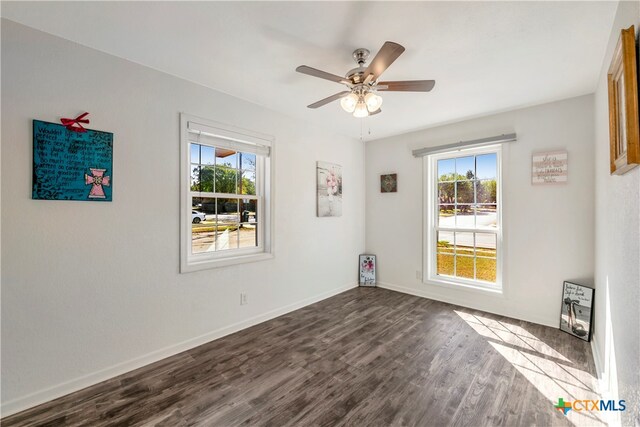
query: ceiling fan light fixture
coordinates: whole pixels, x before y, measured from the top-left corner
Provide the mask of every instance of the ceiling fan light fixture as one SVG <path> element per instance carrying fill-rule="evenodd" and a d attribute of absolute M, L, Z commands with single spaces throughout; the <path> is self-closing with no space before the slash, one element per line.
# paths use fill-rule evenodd
<path fill-rule="evenodd" d="M 358 97 L 355 93 L 350 93 L 350 94 L 342 98 L 340 102 L 341 106 L 346 112 L 353 113 L 356 108 L 356 106 L 358 102 Z"/>
<path fill-rule="evenodd" d="M 370 92 L 365 95 L 364 100 L 366 104 L 366 106 L 369 112 L 373 112 L 378 110 L 381 106 L 383 101 L 382 97 L 373 92 Z"/>
<path fill-rule="evenodd" d="M 353 57 L 359 66 L 349 71 L 343 76 L 337 75 L 304 65 L 297 67 L 296 71 L 300 73 L 341 84 L 349 88 L 313 103 L 306 107 L 315 109 L 339 100 L 343 110 L 358 118 L 362 118 L 380 113 L 383 100 L 377 91 L 394 92 L 428 92 L 432 90 L 435 84 L 435 80 L 414 80 L 388 81 L 380 80 L 381 75 L 388 69 L 405 50 L 400 44 L 390 41 L 386 41 L 368 64 L 369 50 L 362 48 L 356 49 L 353 53 Z"/>
<path fill-rule="evenodd" d="M 357 104 L 353 113 L 353 116 L 357 118 L 363 118 L 368 116 L 369 114 L 369 110 L 368 112 L 367 106 L 363 100 L 360 100 Z"/>

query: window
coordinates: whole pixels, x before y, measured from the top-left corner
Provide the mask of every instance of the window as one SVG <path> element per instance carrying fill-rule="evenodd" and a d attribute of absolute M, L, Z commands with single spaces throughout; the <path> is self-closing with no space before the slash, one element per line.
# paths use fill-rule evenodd
<path fill-rule="evenodd" d="M 429 281 L 440 283 L 464 285 L 497 290 L 501 289 L 501 214 L 500 145 L 435 154 L 427 157 L 427 235 L 425 252 L 427 256 L 426 262 Z"/>
<path fill-rule="evenodd" d="M 182 183 L 182 237 L 181 271 L 185 272 L 264 259 L 271 257 L 271 211 L 270 206 L 272 157 L 271 153 L 272 139 L 266 136 L 232 128 L 182 114 L 182 154 L 183 158 Z"/>

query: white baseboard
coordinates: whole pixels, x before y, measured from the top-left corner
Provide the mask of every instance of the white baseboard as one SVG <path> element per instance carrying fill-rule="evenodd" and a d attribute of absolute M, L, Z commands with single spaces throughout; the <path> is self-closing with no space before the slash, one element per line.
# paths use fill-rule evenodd
<path fill-rule="evenodd" d="M 606 371 L 603 356 L 600 352 L 597 337 L 593 335 L 590 343 L 597 377 L 600 398 L 604 400 L 618 400 L 617 384 L 611 384 L 611 373 Z M 621 413 L 611 411 L 607 411 L 602 414 L 606 423 L 610 426 L 622 426 L 622 422 Z"/>
<path fill-rule="evenodd" d="M 600 353 L 597 341 L 595 335 L 592 335 L 591 342 L 591 346 L 594 363 L 599 383 L 602 390 L 602 383 L 603 379 L 604 367 L 602 357 Z"/>
<path fill-rule="evenodd" d="M 558 326 L 557 322 L 541 317 L 531 313 L 511 312 L 504 312 L 500 310 L 489 309 L 475 305 L 471 302 L 441 295 L 430 292 L 429 289 L 419 289 L 411 288 L 389 283 L 377 281 L 379 287 L 416 296 L 426 298 L 451 304 L 479 310 L 494 314 L 512 318 L 546 326 L 557 328 Z"/>
<path fill-rule="evenodd" d="M 73 379 L 33 393 L 2 403 L 0 410 L 2 417 L 8 416 L 60 397 L 96 384 L 193 348 L 266 321 L 328 298 L 357 287 L 354 282 L 346 285 L 300 301 L 210 332 L 174 345 L 169 346 L 115 365 L 100 370 L 96 372 Z"/>

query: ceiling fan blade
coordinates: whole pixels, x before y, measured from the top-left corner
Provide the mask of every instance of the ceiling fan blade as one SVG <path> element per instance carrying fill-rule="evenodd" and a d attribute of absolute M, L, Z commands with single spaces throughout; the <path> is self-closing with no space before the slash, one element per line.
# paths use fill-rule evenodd
<path fill-rule="evenodd" d="M 323 99 L 312 104 L 308 105 L 308 108 L 314 109 L 323 106 L 327 104 L 343 97 L 351 93 L 350 91 L 344 91 L 339 93 L 338 93 L 331 96 Z"/>
<path fill-rule="evenodd" d="M 324 79 L 340 83 L 345 83 L 346 79 L 343 77 L 322 71 L 305 65 L 302 65 L 296 68 L 297 72 Z"/>
<path fill-rule="evenodd" d="M 369 113 L 369 116 L 375 115 L 381 113 L 382 111 L 379 107 L 378 110 L 374 111 Z"/>
<path fill-rule="evenodd" d="M 422 92 L 428 92 L 432 90 L 435 85 L 435 80 L 414 80 L 412 81 L 395 81 L 379 82 L 378 85 L 382 87 L 377 89 L 379 91 L 399 91 Z"/>
<path fill-rule="evenodd" d="M 373 79 L 376 80 L 399 56 L 404 52 L 405 48 L 399 44 L 390 41 L 386 41 L 368 66 L 364 73 L 364 76 L 373 75 Z"/>

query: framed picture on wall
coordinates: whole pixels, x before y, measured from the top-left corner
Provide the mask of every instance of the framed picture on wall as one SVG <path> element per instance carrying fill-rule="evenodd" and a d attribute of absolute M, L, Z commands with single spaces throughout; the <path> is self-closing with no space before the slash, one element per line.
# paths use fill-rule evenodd
<path fill-rule="evenodd" d="M 359 257 L 359 286 L 376 286 L 376 256 L 369 254 L 361 254 Z"/>
<path fill-rule="evenodd" d="M 397 173 L 391 174 L 384 174 L 380 176 L 381 184 L 381 190 L 380 188 L 381 193 L 393 193 L 397 192 Z"/>
<path fill-rule="evenodd" d="M 610 173 L 619 175 L 623 174 L 636 167 L 640 162 L 640 131 L 638 99 L 638 83 L 636 49 L 634 25 L 629 28 L 621 30 L 621 34 L 613 56 L 608 75 L 609 118 L 610 148 Z"/>
<path fill-rule="evenodd" d="M 532 172 L 531 174 L 532 184 L 537 185 L 566 183 L 568 178 L 568 152 L 565 150 L 540 152 L 532 154 Z"/>
<path fill-rule="evenodd" d="M 317 184 L 316 190 L 317 200 L 317 217 L 338 217 L 342 216 L 342 168 L 340 165 L 318 161 L 316 166 Z"/>
<path fill-rule="evenodd" d="M 65 125 L 37 120 L 33 120 L 33 151 L 32 200 L 54 200 L 111 202 L 113 191 L 113 133 L 87 129 L 81 132 L 71 130 Z"/>
<path fill-rule="evenodd" d="M 565 281 L 563 285 L 562 304 L 560 320 L 560 329 L 585 341 L 590 341 L 592 333 L 593 304 L 594 294 L 594 289 L 589 287 Z"/>

